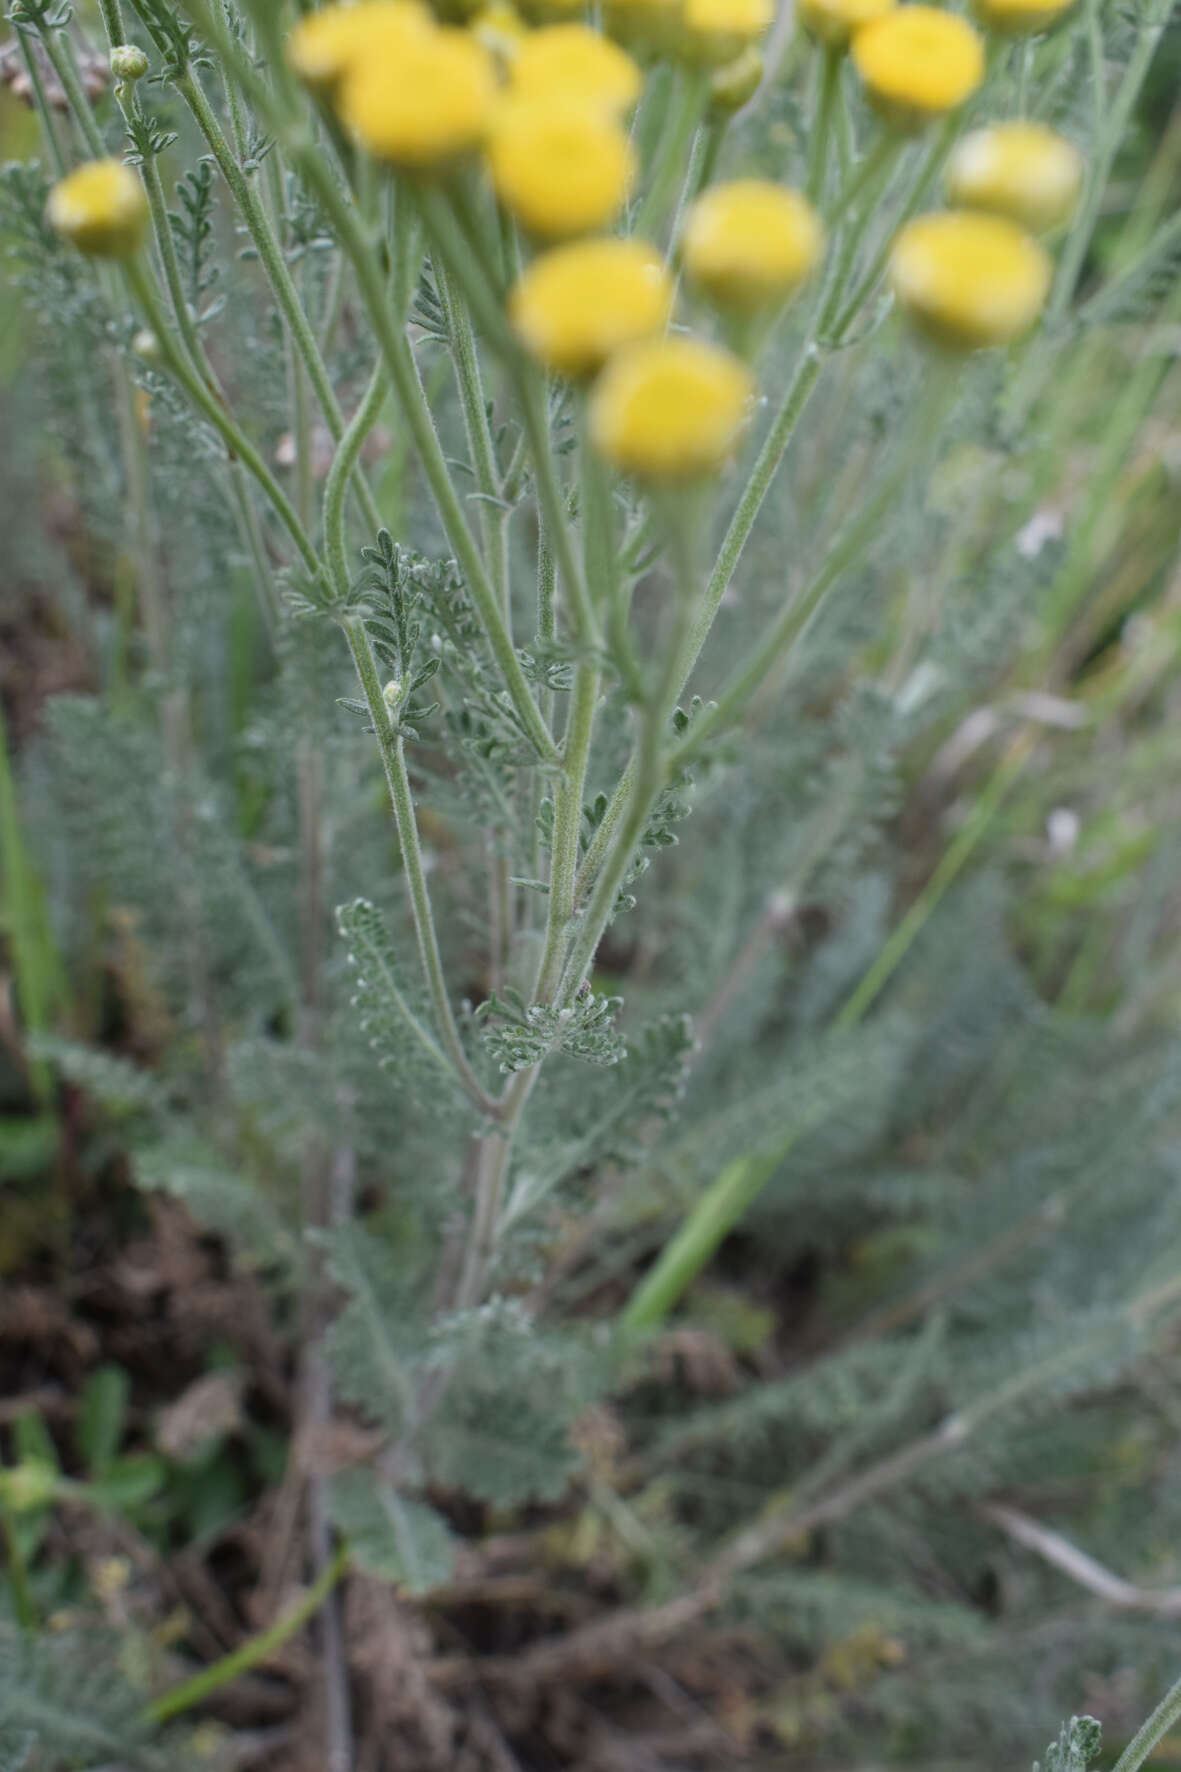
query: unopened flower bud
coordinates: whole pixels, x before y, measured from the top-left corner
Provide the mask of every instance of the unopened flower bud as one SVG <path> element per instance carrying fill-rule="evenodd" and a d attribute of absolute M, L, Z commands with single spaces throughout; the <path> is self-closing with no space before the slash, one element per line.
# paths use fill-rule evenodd
<path fill-rule="evenodd" d="M 136 355 L 145 361 L 153 363 L 158 361 L 161 355 L 159 340 L 155 332 L 149 328 L 142 328 L 136 332 L 132 342 L 132 348 Z"/>
<path fill-rule="evenodd" d="M 123 44 L 114 47 L 110 54 L 110 70 L 115 79 L 121 82 L 134 82 L 144 77 L 150 68 L 148 58 L 142 49 L 132 44 Z"/>
<path fill-rule="evenodd" d="M 140 247 L 150 216 L 141 180 L 125 162 L 111 158 L 84 163 L 53 187 L 49 195 L 46 214 L 53 229 L 88 255 L 113 258 L 128 257 Z"/>
<path fill-rule="evenodd" d="M 724 116 L 732 115 L 748 103 L 760 86 L 765 69 L 765 58 L 760 48 L 750 44 L 740 55 L 715 70 L 710 77 L 709 101 L 711 110 L 715 113 Z"/>

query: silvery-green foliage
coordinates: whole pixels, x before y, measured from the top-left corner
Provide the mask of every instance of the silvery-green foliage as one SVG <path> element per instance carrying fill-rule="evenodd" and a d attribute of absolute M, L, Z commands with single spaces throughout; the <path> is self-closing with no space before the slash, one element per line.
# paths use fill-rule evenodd
<path fill-rule="evenodd" d="M 411 1595 L 424 1594 L 445 1584 L 452 1572 L 454 1538 L 439 1513 L 422 1502 L 411 1500 L 373 1471 L 360 1469 L 339 1473 L 329 1484 L 329 1508 L 334 1524 L 346 1535 L 358 1566 L 374 1577 L 396 1584 L 401 1591 Z"/>

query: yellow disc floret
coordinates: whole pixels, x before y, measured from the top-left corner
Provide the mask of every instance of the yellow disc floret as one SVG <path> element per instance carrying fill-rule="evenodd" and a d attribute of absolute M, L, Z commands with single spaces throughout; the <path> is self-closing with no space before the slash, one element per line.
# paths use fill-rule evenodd
<path fill-rule="evenodd" d="M 797 0 L 797 16 L 801 25 L 814 37 L 825 44 L 834 47 L 845 47 L 853 32 L 892 9 L 897 0 Z"/>
<path fill-rule="evenodd" d="M 947 170 L 947 189 L 954 203 L 1002 214 L 1037 232 L 1051 229 L 1068 219 L 1078 201 L 1082 180 L 1082 159 L 1075 146 L 1043 125 L 1022 121 L 995 124 L 967 134 L 956 147 Z"/>
<path fill-rule="evenodd" d="M 962 18 L 930 5 L 905 5 L 891 10 L 854 33 L 851 49 L 852 60 L 872 102 L 892 121 L 903 128 L 913 128 L 955 109 L 981 85 L 984 72 L 983 44 L 977 33 Z"/>
<path fill-rule="evenodd" d="M 667 327 L 675 293 L 662 254 L 647 242 L 634 238 L 601 238 L 559 246 L 539 256 L 521 277 L 510 296 L 509 311 L 515 330 L 530 353 L 555 373 L 578 377 L 598 370 L 613 353 Z"/>
<path fill-rule="evenodd" d="M 287 60 L 300 79 L 318 90 L 331 91 L 356 59 L 368 57 L 383 39 L 415 26 L 428 27 L 432 22 L 428 11 L 415 0 L 363 0 L 354 6 L 332 5 L 300 17 L 287 42 Z"/>
<path fill-rule="evenodd" d="M 618 469 L 646 480 L 673 481 L 693 478 L 719 468 L 732 454 L 750 409 L 754 386 L 747 368 L 732 354 L 695 338 L 673 337 L 638 344 L 612 358 L 596 385 L 590 407 L 591 436 L 597 450 Z"/>
<path fill-rule="evenodd" d="M 681 52 L 690 60 L 715 66 L 730 62 L 746 48 L 760 42 L 769 29 L 774 17 L 773 0 L 683 0 Z"/>
<path fill-rule="evenodd" d="M 364 148 L 378 158 L 407 169 L 423 171 L 446 164 L 477 147 L 487 134 L 497 92 L 494 60 L 486 48 L 467 32 L 455 27 L 433 28 L 402 33 L 397 43 L 375 43 L 371 57 L 352 63 L 339 88 L 338 107 L 342 120 Z"/>
<path fill-rule="evenodd" d="M 562 239 L 608 227 L 627 199 L 635 174 L 635 156 L 624 129 L 600 103 L 577 103 L 560 99 L 507 99 L 497 110 L 487 148 L 488 169 L 498 198 L 526 229 L 545 239 Z"/>
<path fill-rule="evenodd" d="M 523 98 L 570 99 L 578 103 L 598 102 L 617 114 L 627 113 L 637 101 L 643 88 L 643 75 L 634 60 L 618 45 L 582 23 L 546 26 L 524 38 L 509 70 L 510 92 Z"/>
<path fill-rule="evenodd" d="M 681 254 L 688 273 L 719 303 L 749 313 L 781 300 L 801 284 L 817 263 L 823 247 L 823 229 L 817 215 L 802 193 L 763 180 L 749 179 L 712 186 L 691 207 L 681 241 Z"/>
<path fill-rule="evenodd" d="M 966 210 L 920 216 L 905 226 L 892 245 L 889 277 L 899 302 L 924 329 L 943 342 L 966 348 L 1005 344 L 1030 328 L 1041 311 L 1050 287 L 1052 268 L 1048 255 L 1032 237 L 1006 218 Z"/>
<path fill-rule="evenodd" d="M 1072 7 L 1074 0 L 973 0 L 974 9 L 983 24 L 996 31 L 1008 34 L 1028 34 L 1041 32 L 1059 21 Z"/>
<path fill-rule="evenodd" d="M 114 258 L 132 255 L 142 242 L 150 214 L 140 177 L 124 162 L 113 158 L 84 163 L 51 189 L 47 205 L 47 218 L 56 232 L 89 255 Z"/>

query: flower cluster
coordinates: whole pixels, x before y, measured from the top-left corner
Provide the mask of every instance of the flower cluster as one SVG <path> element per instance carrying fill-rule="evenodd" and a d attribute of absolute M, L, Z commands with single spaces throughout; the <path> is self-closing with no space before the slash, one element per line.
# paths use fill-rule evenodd
<path fill-rule="evenodd" d="M 641 172 L 632 115 L 643 98 L 653 54 L 672 55 L 684 65 L 684 87 L 717 95 L 718 118 L 750 92 L 762 69 L 759 45 L 771 22 L 770 0 L 609 0 L 598 29 L 565 0 L 532 0 L 528 21 L 503 0 L 461 25 L 414 0 L 359 0 L 304 14 L 288 39 L 288 63 L 365 152 L 411 182 L 426 180 L 449 193 L 477 162 L 507 221 L 518 226 L 535 253 L 506 294 L 508 322 L 520 346 L 551 373 L 582 381 L 592 378 L 590 435 L 608 460 L 623 471 L 656 479 L 685 477 L 720 467 L 733 449 L 751 402 L 752 374 L 742 357 L 704 339 L 672 333 L 678 267 L 689 295 L 737 322 L 773 313 L 823 264 L 826 241 L 821 215 L 803 193 L 765 179 L 722 180 L 691 196 L 667 250 L 639 234 L 618 234 Z M 1057 228 L 1077 202 L 1082 168 L 1075 148 L 1039 125 L 1001 122 L 966 134 L 950 158 L 946 183 L 953 210 L 912 219 L 892 245 L 889 279 L 897 299 L 927 333 L 963 348 L 1008 342 L 1036 320 L 1051 281 L 1050 260 L 1031 235 Z M 911 133 L 964 105 L 981 87 L 985 70 L 984 40 L 964 17 L 935 5 L 879 0 L 799 0 L 800 24 L 833 57 L 845 55 L 885 127 Z M 53 191 L 51 223 L 87 252 L 117 255 L 137 248 L 148 216 L 135 172 L 118 162 L 98 162 L 71 175 Z M 1071 0 L 973 0 L 979 22 L 1006 33 L 1044 29 Z M 749 350 L 755 333 L 733 331 Z"/>
<path fill-rule="evenodd" d="M 478 157 L 496 201 L 536 252 L 507 294 L 508 320 L 519 344 L 551 373 L 582 381 L 593 377 L 591 437 L 606 458 L 623 471 L 659 480 L 716 469 L 732 451 L 749 407 L 754 382 L 743 359 L 705 340 L 672 333 L 676 263 L 684 271 L 688 293 L 736 319 L 774 311 L 820 267 L 826 250 L 822 218 L 802 193 L 768 180 L 738 179 L 709 185 L 689 203 L 667 253 L 649 238 L 613 232 L 625 219 L 642 169 L 630 119 L 646 90 L 645 70 L 656 55 L 680 60 L 688 83 L 707 67 L 719 117 L 750 94 L 761 73 L 760 42 L 772 22 L 769 0 L 608 0 L 598 27 L 566 0 L 532 0 L 521 15 L 505 0 L 494 0 L 465 25 L 445 21 L 416 0 L 362 0 L 306 14 L 289 39 L 290 66 L 334 108 L 343 126 L 363 148 L 404 175 L 444 184 Z M 969 134 L 952 157 L 946 183 L 954 211 L 913 219 L 894 242 L 889 273 L 896 298 L 927 332 L 964 348 L 1006 342 L 1035 321 L 1050 283 L 1050 260 L 1027 232 L 1057 227 L 1077 200 L 1081 167 L 1073 147 L 1041 128 L 1003 123 Z M 985 80 L 984 39 L 966 18 L 935 5 L 879 0 L 799 0 L 799 23 L 832 55 L 848 54 L 854 74 L 886 127 L 910 133 L 967 104 Z M 973 0 L 980 24 L 1005 32 L 1041 30 L 1066 8 L 1070 0 Z"/>

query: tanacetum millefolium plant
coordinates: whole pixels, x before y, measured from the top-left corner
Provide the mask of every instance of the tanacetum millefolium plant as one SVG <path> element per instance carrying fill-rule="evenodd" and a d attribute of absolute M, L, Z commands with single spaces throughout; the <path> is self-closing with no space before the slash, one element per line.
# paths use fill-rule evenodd
<path fill-rule="evenodd" d="M 1000 869 L 950 888 L 1039 776 L 1048 743 L 1098 717 L 1054 663 L 1088 619 L 1100 517 L 1162 392 L 1179 314 L 1167 159 L 1121 226 L 1102 220 L 1171 13 L 1167 0 L 975 0 L 970 9 L 852 0 L 668 0 L 302 7 L 269 0 L 99 0 L 110 95 L 96 76 L 92 21 L 45 0 L 16 0 L 13 55 L 42 131 L 37 157 L 4 169 L 4 228 L 43 356 L 57 450 L 125 593 L 93 633 L 99 695 L 55 699 L 25 795 L 61 940 L 78 965 L 97 892 L 132 916 L 136 984 L 157 1014 L 156 1073 L 43 1030 L 34 1053 L 115 1117 L 143 1189 L 177 1197 L 257 1275 L 300 1362 L 298 1448 L 339 1413 L 372 1429 L 357 1458 L 290 1464 L 308 1495 L 310 1588 L 278 1637 L 325 1609 L 350 1568 L 415 1595 L 447 1591 L 461 1522 L 552 1506 L 557 1562 L 600 1571 L 619 1614 L 524 1654 L 513 1678 L 586 1679 L 722 1614 L 771 1634 L 791 1667 L 742 1727 L 786 1749 L 860 1737 L 912 1760 L 1021 1753 L 1078 1698 L 1077 1668 L 1165 1680 L 1152 1606 L 1062 1611 L 1053 1556 L 1013 1550 L 1005 1629 L 992 1630 L 978 1584 L 1036 1483 L 1110 1483 L 1090 1522 L 1092 1555 L 1125 1569 L 1179 1521 L 1176 1449 L 1137 1416 L 1140 1377 L 1173 1359 L 1181 1298 L 1175 1138 L 1181 1053 L 1135 1014 L 1123 1032 L 1055 1013 L 1037 969 L 1014 958 Z M 1 1685 L 13 1744 L 77 1765 L 185 1752 L 191 1712 L 274 1647 L 93 1678 L 69 1730 L 77 1641 L 67 1633 Z M 17 1637 L 39 1621 L 38 1553 L 55 1504 L 104 1505 L 29 1442 L 3 1481 Z M 849 1260 L 812 1358 L 776 1353 L 775 1317 L 726 1288 L 732 1248 L 745 1249 L 768 1294 Z M 900 864 L 890 841 L 911 783 L 950 801 L 967 773 L 977 786 L 935 851 Z M 349 1682 L 326 1650 L 328 1759 L 349 1739 Z M 1109 1456 L 1138 1433 L 1136 1530 Z M 1130 353 L 1116 323 L 1132 314 L 1150 343 Z"/>

